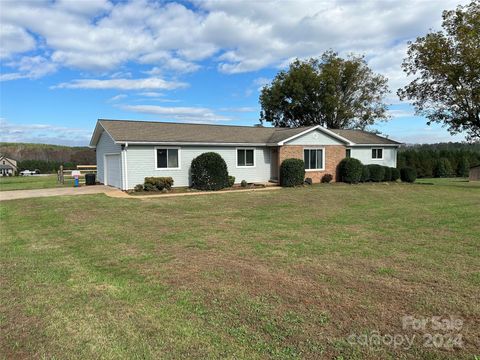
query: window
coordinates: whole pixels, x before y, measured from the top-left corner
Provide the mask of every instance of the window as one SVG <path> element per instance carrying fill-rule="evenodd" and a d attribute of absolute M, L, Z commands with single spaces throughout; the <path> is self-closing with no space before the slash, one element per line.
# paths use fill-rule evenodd
<path fill-rule="evenodd" d="M 381 148 L 373 148 L 372 151 L 372 159 L 383 159 L 383 149 Z"/>
<path fill-rule="evenodd" d="M 237 149 L 237 166 L 240 167 L 252 167 L 255 165 L 254 156 L 254 149 Z"/>
<path fill-rule="evenodd" d="M 323 163 L 324 161 L 323 156 L 324 154 L 323 149 L 304 149 L 304 155 L 305 169 L 308 170 L 323 170 Z"/>
<path fill-rule="evenodd" d="M 346 156 L 345 154 L 346 158 L 350 158 L 351 156 L 351 149 L 346 149 Z"/>
<path fill-rule="evenodd" d="M 156 148 L 156 161 L 157 169 L 180 169 L 179 162 L 179 149 L 175 148 Z"/>

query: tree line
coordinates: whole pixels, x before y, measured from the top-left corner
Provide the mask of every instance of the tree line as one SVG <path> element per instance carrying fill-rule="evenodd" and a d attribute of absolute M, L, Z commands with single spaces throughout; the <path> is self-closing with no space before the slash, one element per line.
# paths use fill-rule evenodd
<path fill-rule="evenodd" d="M 297 59 L 290 64 L 288 69 L 278 72 L 273 81 L 262 88 L 259 100 L 261 105 L 260 122 L 270 123 L 276 127 L 295 127 L 317 125 L 325 125 L 329 128 L 338 129 L 356 129 L 365 130 L 376 122 L 389 120 L 388 106 L 385 102 L 386 95 L 390 92 L 387 83 L 387 78 L 372 71 L 364 57 L 352 54 L 346 58 L 340 57 L 337 52 L 330 50 L 317 58 Z M 480 140 L 480 0 L 475 0 L 468 4 L 459 6 L 454 10 L 447 10 L 442 13 L 442 30 L 430 32 L 409 43 L 407 53 L 402 64 L 402 70 L 413 80 L 402 88 L 396 90 L 401 101 L 411 101 L 417 115 L 425 116 L 428 124 L 439 123 L 445 126 L 451 134 L 465 133 L 467 140 L 474 142 Z"/>
<path fill-rule="evenodd" d="M 410 167 L 416 169 L 418 177 L 467 177 L 471 166 L 480 165 L 480 142 L 468 144 L 466 143 L 450 143 L 428 144 L 407 146 L 399 149 L 397 163 L 397 168 Z"/>

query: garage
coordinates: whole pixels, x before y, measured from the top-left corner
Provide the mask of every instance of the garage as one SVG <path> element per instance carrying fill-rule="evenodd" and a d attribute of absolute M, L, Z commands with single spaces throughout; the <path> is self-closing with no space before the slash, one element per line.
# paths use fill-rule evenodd
<path fill-rule="evenodd" d="M 121 158 L 120 154 L 109 154 L 105 156 L 105 185 L 114 186 L 112 187 L 122 188 L 121 164 Z"/>

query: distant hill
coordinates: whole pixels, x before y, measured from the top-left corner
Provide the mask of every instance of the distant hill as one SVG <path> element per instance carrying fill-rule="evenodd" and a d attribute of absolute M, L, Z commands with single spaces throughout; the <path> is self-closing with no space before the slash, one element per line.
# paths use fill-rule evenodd
<path fill-rule="evenodd" d="M 14 143 L 0 142 L 0 154 L 4 155 L 20 162 L 28 160 L 37 160 L 55 163 L 65 163 L 84 164 L 91 165 L 96 164 L 96 157 L 95 152 L 93 149 L 86 147 L 74 147 L 46 144 L 24 143 Z"/>

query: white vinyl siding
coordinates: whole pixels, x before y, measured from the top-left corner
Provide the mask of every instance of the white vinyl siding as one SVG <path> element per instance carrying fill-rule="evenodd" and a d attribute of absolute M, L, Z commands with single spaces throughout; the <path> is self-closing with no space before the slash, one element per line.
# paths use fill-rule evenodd
<path fill-rule="evenodd" d="M 155 146 L 145 146 L 129 145 L 127 151 L 128 187 L 132 189 L 135 185 L 144 183 L 144 177 L 155 176 L 171 176 L 174 180 L 174 186 L 190 186 L 190 169 L 192 160 L 199 155 L 206 152 L 215 152 L 221 155 L 227 164 L 229 175 L 235 176 L 235 182 L 239 183 L 243 180 L 250 182 L 267 182 L 270 178 L 270 160 L 271 148 L 265 147 L 253 147 L 248 149 L 255 149 L 254 154 L 254 162 L 255 166 L 237 167 L 237 147 L 215 146 L 173 146 L 179 149 L 180 169 L 157 169 L 155 155 Z"/>
<path fill-rule="evenodd" d="M 104 166 L 105 154 L 121 154 L 121 145 L 115 144 L 111 137 L 104 131 L 100 137 L 98 142 L 96 146 L 96 151 L 97 173 L 97 178 L 100 183 L 105 183 L 104 175 L 105 171 L 104 170 Z"/>
<path fill-rule="evenodd" d="M 351 157 L 360 160 L 364 164 L 377 164 L 390 167 L 396 167 L 397 163 L 397 147 L 383 147 L 383 159 L 372 159 L 372 146 L 368 146 L 364 147 L 351 147 Z"/>

